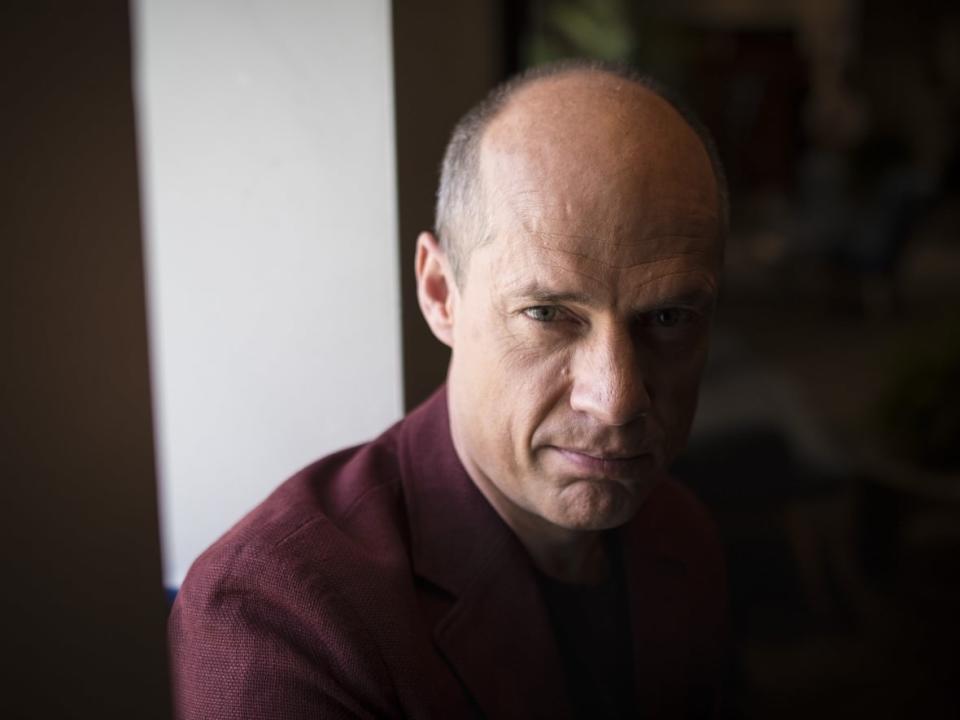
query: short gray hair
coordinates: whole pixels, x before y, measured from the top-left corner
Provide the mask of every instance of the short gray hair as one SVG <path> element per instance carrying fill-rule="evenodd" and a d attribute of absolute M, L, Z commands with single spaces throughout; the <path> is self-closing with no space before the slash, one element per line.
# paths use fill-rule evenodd
<path fill-rule="evenodd" d="M 516 92 L 543 79 L 574 72 L 600 72 L 632 82 L 652 92 L 670 104 L 683 118 L 699 137 L 707 153 L 717 184 L 721 217 L 721 244 L 725 240 L 729 223 L 729 195 L 725 172 L 712 136 L 692 111 L 661 83 L 627 65 L 602 61 L 574 59 L 540 65 L 515 76 L 496 87 L 479 103 L 467 112 L 455 126 L 443 157 L 436 205 L 435 228 L 438 239 L 450 262 L 456 281 L 462 285 L 467 261 L 472 249 L 492 239 L 492 232 L 488 224 L 480 173 L 480 146 L 485 130 Z"/>

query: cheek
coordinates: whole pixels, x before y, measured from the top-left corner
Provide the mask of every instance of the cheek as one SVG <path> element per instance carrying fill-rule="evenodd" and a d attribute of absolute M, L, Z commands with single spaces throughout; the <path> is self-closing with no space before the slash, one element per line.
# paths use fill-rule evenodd
<path fill-rule="evenodd" d="M 568 344 L 559 332 L 550 332 L 531 321 L 502 310 L 491 315 L 478 330 L 478 348 L 487 353 L 497 366 L 497 373 L 501 376 L 505 392 L 522 391 L 526 394 L 538 394 L 562 373 L 569 360 Z"/>
<path fill-rule="evenodd" d="M 570 351 L 561 347 L 553 346 L 531 339 L 520 334 L 512 334 L 501 355 L 501 405 L 495 410 L 509 416 L 509 434 L 516 453 L 524 455 L 533 445 L 537 431 L 564 401 L 569 375 Z"/>
<path fill-rule="evenodd" d="M 460 378 L 467 380 L 483 433 L 500 447 L 523 445 L 544 412 L 543 408 L 552 404 L 556 386 L 566 375 L 564 353 L 556 348 L 548 348 L 520 328 L 512 326 L 508 319 L 492 312 L 478 317 L 458 328 L 455 349 L 461 369 Z"/>

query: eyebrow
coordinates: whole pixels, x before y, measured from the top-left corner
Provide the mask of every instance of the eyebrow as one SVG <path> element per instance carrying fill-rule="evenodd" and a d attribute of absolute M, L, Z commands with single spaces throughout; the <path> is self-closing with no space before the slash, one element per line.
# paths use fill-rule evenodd
<path fill-rule="evenodd" d="M 713 306 L 717 300 L 717 296 L 716 292 L 702 289 L 697 289 L 687 292 L 683 292 L 665 297 L 662 301 L 658 303 L 658 307 L 687 306 L 702 308 Z"/>
<path fill-rule="evenodd" d="M 557 291 L 537 285 L 530 285 L 521 289 L 515 296 L 546 304 L 552 304 L 570 302 L 588 306 L 597 306 L 600 304 L 596 299 L 585 293 L 574 292 L 570 291 Z"/>
<path fill-rule="evenodd" d="M 588 307 L 598 307 L 602 304 L 593 296 L 580 292 L 554 290 L 534 283 L 523 287 L 512 295 L 516 297 L 544 304 L 576 303 Z M 656 305 L 644 311 L 660 308 L 679 306 L 689 306 L 699 308 L 707 308 L 712 306 L 716 303 L 717 297 L 714 291 L 699 288 L 690 291 L 669 295 L 659 300 Z"/>

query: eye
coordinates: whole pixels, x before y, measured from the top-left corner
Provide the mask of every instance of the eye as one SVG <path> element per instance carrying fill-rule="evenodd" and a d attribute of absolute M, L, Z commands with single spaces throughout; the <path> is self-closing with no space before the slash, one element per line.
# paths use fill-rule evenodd
<path fill-rule="evenodd" d="M 658 326 L 667 328 L 676 326 L 687 322 L 691 322 L 693 318 L 691 311 L 680 308 L 663 308 L 653 312 L 652 317 L 653 322 Z"/>
<path fill-rule="evenodd" d="M 527 317 L 535 321 L 546 323 L 556 321 L 560 316 L 560 309 L 554 306 L 537 306 L 524 309 L 523 312 Z"/>
<path fill-rule="evenodd" d="M 641 324 L 649 332 L 654 332 L 662 339 L 676 340 L 688 336 L 699 328 L 702 316 L 698 311 L 680 307 L 667 307 L 651 311 L 643 317 Z"/>

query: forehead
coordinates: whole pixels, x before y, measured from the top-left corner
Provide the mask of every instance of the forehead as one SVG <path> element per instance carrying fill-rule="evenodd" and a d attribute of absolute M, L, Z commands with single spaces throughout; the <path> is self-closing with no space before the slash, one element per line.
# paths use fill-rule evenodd
<path fill-rule="evenodd" d="M 522 191 L 532 185 L 561 191 L 578 188 L 582 191 L 619 189 L 641 195 L 640 199 L 679 194 L 701 201 L 717 213 L 717 188 L 710 159 L 700 138 L 678 111 L 664 99 L 635 82 L 595 71 L 580 71 L 542 79 L 517 91 L 488 126 L 481 141 L 480 170 L 484 184 L 492 193 Z"/>
<path fill-rule="evenodd" d="M 626 243 L 610 250 L 590 236 L 559 236 L 539 237 L 535 235 L 505 233 L 492 242 L 476 250 L 478 271 L 470 272 L 482 282 L 468 285 L 499 303 L 550 304 L 567 302 L 611 310 L 619 314 L 628 315 L 675 303 L 693 303 L 709 305 L 715 301 L 719 283 L 720 265 L 712 243 L 696 237 L 673 236 L 652 242 Z"/>
<path fill-rule="evenodd" d="M 596 73 L 583 73 L 541 81 L 517 94 L 493 122 L 482 140 L 480 160 L 482 183 L 495 238 L 491 252 L 502 260 L 498 274 L 504 283 L 511 275 L 552 272 L 583 279 L 594 277 L 608 284 L 628 271 L 635 284 L 651 273 L 681 272 L 680 266 L 695 265 L 704 270 L 720 264 L 720 225 L 717 189 L 710 160 L 700 139 L 673 107 L 651 92 L 631 82 Z"/>

